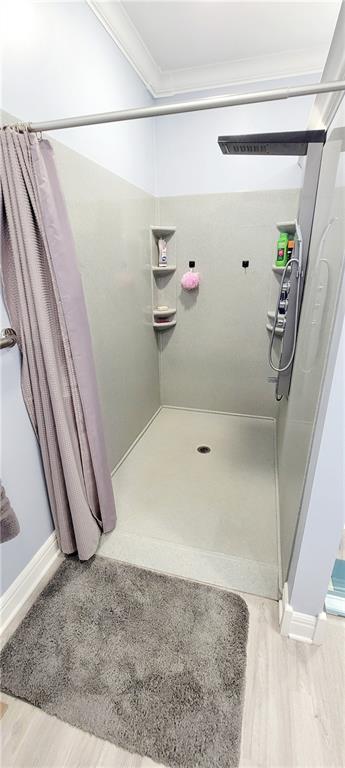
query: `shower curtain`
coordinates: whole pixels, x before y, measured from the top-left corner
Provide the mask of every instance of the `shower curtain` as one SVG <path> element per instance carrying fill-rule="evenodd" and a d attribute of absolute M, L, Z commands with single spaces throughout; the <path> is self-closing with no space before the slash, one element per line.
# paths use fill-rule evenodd
<path fill-rule="evenodd" d="M 24 400 L 40 446 L 50 504 L 60 548 L 66 554 L 77 551 L 80 559 L 87 560 L 95 553 L 101 532 L 111 531 L 115 525 L 115 507 L 105 448 L 87 315 L 71 230 L 55 167 L 52 148 L 49 142 L 26 132 L 7 127 L 0 130 L 1 144 L 1 237 L 3 289 L 11 324 L 16 332 L 22 356 L 21 384 Z"/>

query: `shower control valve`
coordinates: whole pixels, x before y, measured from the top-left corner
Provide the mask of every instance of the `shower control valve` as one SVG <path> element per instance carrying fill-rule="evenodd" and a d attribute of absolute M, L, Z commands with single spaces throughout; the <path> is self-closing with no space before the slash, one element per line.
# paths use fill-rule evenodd
<path fill-rule="evenodd" d="M 286 298 L 282 298 L 279 303 L 279 314 L 285 314 L 287 310 L 288 304 L 288 299 Z"/>

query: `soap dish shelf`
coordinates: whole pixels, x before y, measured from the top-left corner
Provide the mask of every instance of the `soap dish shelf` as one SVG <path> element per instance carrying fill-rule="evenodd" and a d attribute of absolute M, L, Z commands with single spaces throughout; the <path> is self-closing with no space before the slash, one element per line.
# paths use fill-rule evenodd
<path fill-rule="evenodd" d="M 154 275 L 157 276 L 162 276 L 170 273 L 170 274 L 176 271 L 176 265 L 170 265 L 165 266 L 152 266 L 152 270 Z"/>
<path fill-rule="evenodd" d="M 176 308 L 169 308 L 165 309 L 161 309 L 163 310 L 155 309 L 153 311 L 153 316 L 156 317 L 167 317 L 176 314 Z"/>
<path fill-rule="evenodd" d="M 295 235 L 296 231 L 296 220 L 292 221 L 278 222 L 276 226 L 279 232 L 285 232 L 290 235 Z"/>
<path fill-rule="evenodd" d="M 177 302 L 176 279 L 177 261 L 176 246 L 176 239 L 174 236 L 176 232 L 176 227 L 169 225 L 159 224 L 150 226 L 151 277 L 152 299 L 152 326 L 155 331 L 162 331 L 170 329 L 176 325 L 177 319 Z M 167 263 L 163 264 L 159 263 L 159 240 L 162 239 L 168 243 L 167 256 Z"/>
<path fill-rule="evenodd" d="M 153 322 L 153 328 L 160 331 L 168 329 L 174 327 L 176 324 L 176 319 L 174 319 L 174 320 L 166 322 L 161 323 L 159 322 Z"/>
<path fill-rule="evenodd" d="M 164 239 L 168 242 L 176 232 L 176 228 L 177 227 L 173 226 L 151 225 L 150 229 L 156 241 L 158 241 L 160 238 Z"/>

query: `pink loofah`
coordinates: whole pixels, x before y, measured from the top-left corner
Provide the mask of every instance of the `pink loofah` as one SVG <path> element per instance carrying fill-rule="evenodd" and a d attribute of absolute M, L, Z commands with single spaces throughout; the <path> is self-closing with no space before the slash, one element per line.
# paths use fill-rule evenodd
<path fill-rule="evenodd" d="M 189 291 L 198 288 L 200 281 L 200 277 L 198 272 L 194 272 L 190 271 L 186 273 L 185 273 L 182 278 L 181 280 L 181 284 L 184 289 Z"/>

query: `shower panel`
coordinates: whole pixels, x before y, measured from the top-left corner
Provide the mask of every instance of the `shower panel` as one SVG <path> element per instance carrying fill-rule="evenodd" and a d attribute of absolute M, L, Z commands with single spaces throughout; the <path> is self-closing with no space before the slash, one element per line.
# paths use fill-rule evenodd
<path fill-rule="evenodd" d="M 308 259 L 308 255 L 323 147 L 326 139 L 325 130 L 309 131 L 227 136 L 219 136 L 218 143 L 223 154 L 242 156 L 240 155 L 264 156 L 273 155 L 306 156 L 304 181 L 300 196 L 297 220 L 284 225 L 294 238 L 295 244 L 293 251 L 283 270 L 280 289 L 271 331 L 271 340 L 269 350 L 269 363 L 277 374 L 276 383 L 276 399 L 280 400 L 289 394 L 297 337 L 299 316 L 303 294 L 303 289 Z M 277 331 L 282 339 L 278 360 L 275 364 L 272 359 L 273 342 Z"/>
<path fill-rule="evenodd" d="M 303 186 L 301 191 L 297 219 L 297 235 L 298 261 L 291 273 L 291 283 L 288 298 L 288 305 L 286 313 L 286 324 L 282 342 L 276 391 L 277 398 L 288 396 L 290 388 L 300 311 L 302 302 L 304 285 L 308 262 L 308 258 L 311 235 L 322 155 L 326 135 L 325 131 L 320 131 L 320 139 L 314 143 L 309 143 L 307 153 Z M 291 365 L 287 364 L 292 356 Z"/>

